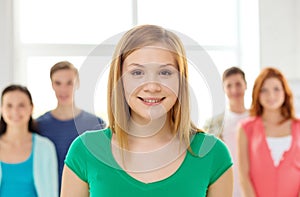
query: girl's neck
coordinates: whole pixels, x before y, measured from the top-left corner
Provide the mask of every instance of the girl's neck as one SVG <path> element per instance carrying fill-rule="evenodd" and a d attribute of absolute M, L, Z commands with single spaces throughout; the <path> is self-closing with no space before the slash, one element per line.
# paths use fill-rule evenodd
<path fill-rule="evenodd" d="M 171 126 L 168 119 L 161 118 L 154 121 L 150 121 L 152 122 L 147 125 L 138 125 L 132 121 L 129 124 L 128 142 L 129 146 L 129 150 L 135 149 L 139 151 L 146 151 L 155 149 L 165 145 L 171 141 L 174 137 Z"/>
<path fill-rule="evenodd" d="M 129 126 L 128 135 L 127 139 L 128 145 L 125 150 L 120 148 L 116 139 L 116 135 L 113 135 L 112 144 L 112 150 L 114 157 L 121 167 L 128 172 L 132 172 L 134 175 L 136 171 L 139 173 L 148 172 L 165 167 L 180 157 L 180 165 L 184 158 L 186 151 L 187 147 L 181 144 L 179 139 L 173 130 L 169 120 L 161 117 L 159 119 L 151 121 L 151 124 L 146 125 L 138 125 L 133 122 L 129 122 Z M 161 125 L 160 127 L 157 125 Z"/>
<path fill-rule="evenodd" d="M 262 118 L 264 122 L 274 124 L 280 124 L 284 119 L 285 118 L 281 115 L 280 111 L 264 111 L 262 115 Z"/>
<path fill-rule="evenodd" d="M 30 133 L 26 124 L 26 127 L 15 127 L 7 126 L 6 132 L 1 137 L 1 138 L 3 141 L 15 144 L 22 144 L 24 142 L 28 141 L 28 139 L 31 139 L 32 133 Z"/>

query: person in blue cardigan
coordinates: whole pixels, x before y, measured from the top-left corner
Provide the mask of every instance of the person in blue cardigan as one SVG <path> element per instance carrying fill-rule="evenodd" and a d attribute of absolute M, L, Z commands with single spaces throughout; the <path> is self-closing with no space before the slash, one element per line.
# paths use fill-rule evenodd
<path fill-rule="evenodd" d="M 55 93 L 57 100 L 57 106 L 54 110 L 49 111 L 37 118 L 38 127 L 41 134 L 42 135 L 48 138 L 55 144 L 58 160 L 58 167 L 59 187 L 60 185 L 61 179 L 65 156 L 68 150 L 71 143 L 76 137 L 84 132 L 84 131 L 94 129 L 101 129 L 105 128 L 106 124 L 104 120 L 88 112 L 78 108 L 75 104 L 74 99 L 74 91 L 79 85 L 79 75 L 78 71 L 75 66 L 71 63 L 67 61 L 62 61 L 57 63 L 51 68 L 50 73 L 50 78 L 52 83 L 52 87 Z"/>
<path fill-rule="evenodd" d="M 19 85 L 9 85 L 2 91 L 1 102 L 0 138 L 0 196 L 19 197 L 58 197 L 57 159 L 54 144 L 48 139 L 37 134 L 36 124 L 32 118 L 33 104 L 31 95 L 26 87 Z"/>

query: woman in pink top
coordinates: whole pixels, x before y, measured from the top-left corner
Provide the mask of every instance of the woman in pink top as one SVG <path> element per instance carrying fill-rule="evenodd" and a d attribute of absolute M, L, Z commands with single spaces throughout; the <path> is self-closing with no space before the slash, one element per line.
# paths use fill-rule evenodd
<path fill-rule="evenodd" d="M 281 72 L 274 68 L 265 68 L 260 73 L 255 82 L 252 94 L 252 102 L 250 110 L 251 117 L 241 123 L 238 139 L 238 152 L 240 181 L 244 196 L 249 197 L 295 197 L 300 196 L 300 122 L 295 116 L 292 93 L 285 78 Z"/>

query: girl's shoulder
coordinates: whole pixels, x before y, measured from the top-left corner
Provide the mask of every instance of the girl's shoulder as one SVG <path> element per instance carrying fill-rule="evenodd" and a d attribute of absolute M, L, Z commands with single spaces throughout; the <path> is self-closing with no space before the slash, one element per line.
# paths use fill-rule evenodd
<path fill-rule="evenodd" d="M 192 152 L 196 154 L 196 156 L 202 157 L 208 154 L 218 154 L 218 152 L 226 152 L 224 153 L 228 154 L 228 149 L 226 145 L 225 145 L 223 141 L 216 137 L 212 134 L 207 133 L 203 132 L 199 132 L 195 133 L 191 140 L 191 148 Z"/>
<path fill-rule="evenodd" d="M 242 128 L 244 128 L 244 129 L 250 126 L 250 127 L 254 125 L 256 125 L 261 122 L 261 117 L 256 116 L 252 116 L 244 119 L 239 122 Z"/>

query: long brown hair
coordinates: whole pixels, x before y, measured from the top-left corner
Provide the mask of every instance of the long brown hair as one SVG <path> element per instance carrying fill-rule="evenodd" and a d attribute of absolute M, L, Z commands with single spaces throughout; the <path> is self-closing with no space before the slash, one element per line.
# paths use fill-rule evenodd
<path fill-rule="evenodd" d="M 252 102 L 250 110 L 250 115 L 253 116 L 261 116 L 263 112 L 263 108 L 259 101 L 259 97 L 262 86 L 266 79 L 272 78 L 276 78 L 277 79 L 281 82 L 283 89 L 285 97 L 284 103 L 281 107 L 281 113 L 284 118 L 283 122 L 284 121 L 290 119 L 295 119 L 295 111 L 293 101 L 293 95 L 291 90 L 286 79 L 282 73 L 277 69 L 272 67 L 267 67 L 262 70 L 256 79 L 254 85 L 252 95 Z"/>

